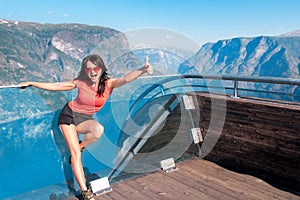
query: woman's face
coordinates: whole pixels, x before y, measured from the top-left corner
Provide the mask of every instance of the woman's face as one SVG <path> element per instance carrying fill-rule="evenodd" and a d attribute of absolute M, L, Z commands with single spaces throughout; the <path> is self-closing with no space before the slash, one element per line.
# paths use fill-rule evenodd
<path fill-rule="evenodd" d="M 85 70 L 88 76 L 91 80 L 93 83 L 97 83 L 99 80 L 101 76 L 102 72 L 102 71 L 101 67 L 96 66 L 96 65 L 89 61 L 88 60 L 87 65 Z"/>

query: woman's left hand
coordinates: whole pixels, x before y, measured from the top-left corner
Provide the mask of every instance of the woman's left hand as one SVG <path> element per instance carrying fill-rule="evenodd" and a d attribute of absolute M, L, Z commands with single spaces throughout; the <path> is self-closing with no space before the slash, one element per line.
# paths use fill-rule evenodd
<path fill-rule="evenodd" d="M 147 58 L 146 56 L 145 61 L 144 67 L 147 73 L 149 74 L 153 74 L 153 69 L 152 64 L 151 66 L 148 62 L 148 56 Z"/>

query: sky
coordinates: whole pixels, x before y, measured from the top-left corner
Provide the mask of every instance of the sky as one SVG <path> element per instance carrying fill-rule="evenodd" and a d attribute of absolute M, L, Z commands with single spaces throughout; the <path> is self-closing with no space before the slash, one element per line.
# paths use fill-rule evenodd
<path fill-rule="evenodd" d="M 245 1 L 241 0 L 185 0 L 183 1 L 159 0 L 66 0 L 0 0 L 0 19 L 16 20 L 41 23 L 76 23 L 101 26 L 112 28 L 126 33 L 135 30 L 150 28 L 155 28 L 172 31 L 180 34 L 188 38 L 200 46 L 208 42 L 215 42 L 219 40 L 237 37 L 275 36 L 300 29 L 300 0 L 249 0 Z"/>

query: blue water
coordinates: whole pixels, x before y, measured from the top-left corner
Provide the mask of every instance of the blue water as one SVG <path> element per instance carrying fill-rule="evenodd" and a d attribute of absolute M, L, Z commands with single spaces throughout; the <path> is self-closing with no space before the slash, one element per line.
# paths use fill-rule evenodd
<path fill-rule="evenodd" d="M 58 111 L 25 119 L 21 119 L 1 124 L 0 133 L 0 189 L 0 199 L 13 196 L 42 188 L 51 185 L 63 183 L 67 180 L 73 180 L 74 184 L 73 186 L 76 190 L 76 184 L 74 180 L 70 165 L 68 164 L 69 154 L 65 141 L 57 125 L 57 117 L 60 110 Z M 86 149 L 82 155 L 83 163 L 86 173 L 96 173 L 100 176 L 107 176 L 113 165 L 113 160 L 117 150 L 117 146 L 119 137 L 121 124 L 124 119 L 128 105 L 128 101 L 125 100 L 116 102 L 107 102 L 100 112 L 94 118 L 101 123 L 105 128 L 105 132 L 102 138 L 97 142 Z M 117 108 L 125 108 L 124 111 Z"/>

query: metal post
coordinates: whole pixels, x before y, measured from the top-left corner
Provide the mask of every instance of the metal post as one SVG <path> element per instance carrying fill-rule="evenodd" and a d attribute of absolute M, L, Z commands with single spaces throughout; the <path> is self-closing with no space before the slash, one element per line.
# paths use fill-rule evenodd
<path fill-rule="evenodd" d="M 237 98 L 238 96 L 238 81 L 236 80 L 234 80 L 234 97 Z"/>
<path fill-rule="evenodd" d="M 164 88 L 161 84 L 160 86 L 161 92 L 164 97 L 165 94 Z"/>

